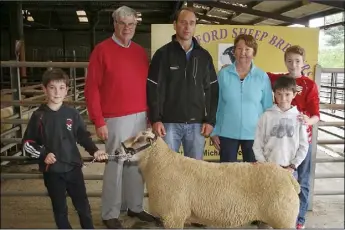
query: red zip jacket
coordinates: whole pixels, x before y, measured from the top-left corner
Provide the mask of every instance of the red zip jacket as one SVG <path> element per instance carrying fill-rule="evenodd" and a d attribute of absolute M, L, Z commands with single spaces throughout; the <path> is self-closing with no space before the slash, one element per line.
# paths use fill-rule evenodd
<path fill-rule="evenodd" d="M 121 47 L 111 38 L 109 38 L 98 44 L 94 49 L 90 57 L 84 93 L 90 119 L 95 125 L 98 128 L 105 125 L 104 118 L 109 118 L 118 117 L 145 111 L 147 110 L 146 95 L 146 86 L 149 63 L 145 50 L 140 46 L 132 41 L 128 48 Z"/>
<path fill-rule="evenodd" d="M 319 96 L 317 84 L 314 81 L 307 77 L 303 75 L 295 79 L 296 81 L 298 92 L 295 98 L 293 100 L 291 104 L 297 106 L 298 111 L 308 116 L 308 117 L 317 116 L 320 118 L 319 105 L 320 101 Z M 283 74 L 276 74 L 268 72 L 268 75 L 271 81 L 272 87 L 275 81 L 281 76 L 287 76 L 287 73 Z M 308 134 L 309 143 L 311 143 L 312 137 L 312 125 L 307 128 Z"/>

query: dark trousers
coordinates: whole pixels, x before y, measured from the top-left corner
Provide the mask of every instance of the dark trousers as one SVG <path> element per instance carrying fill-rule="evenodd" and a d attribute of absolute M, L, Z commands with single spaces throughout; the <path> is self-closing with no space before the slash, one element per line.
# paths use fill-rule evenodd
<path fill-rule="evenodd" d="M 94 229 L 89 202 L 87 197 L 83 174 L 81 168 L 77 167 L 70 171 L 65 173 L 43 173 L 44 183 L 46 187 L 51 200 L 55 221 L 58 229 L 72 229 L 68 219 L 68 210 L 66 196 L 66 190 L 71 199 L 73 204 L 79 216 L 81 228 L 86 229 Z"/>
<path fill-rule="evenodd" d="M 239 146 L 241 146 L 242 154 L 244 163 L 245 162 L 256 162 L 255 156 L 252 148 L 254 140 L 240 140 L 222 137 L 219 137 L 220 141 L 220 162 L 237 162 L 237 157 Z"/>

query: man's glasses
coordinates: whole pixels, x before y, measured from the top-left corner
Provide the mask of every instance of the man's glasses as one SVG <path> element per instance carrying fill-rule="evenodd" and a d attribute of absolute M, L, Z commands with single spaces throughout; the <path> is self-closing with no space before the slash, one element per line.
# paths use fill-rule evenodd
<path fill-rule="evenodd" d="M 124 27 L 132 28 L 136 26 L 138 24 L 136 22 L 132 23 L 127 23 L 120 21 L 115 21 L 119 26 Z"/>

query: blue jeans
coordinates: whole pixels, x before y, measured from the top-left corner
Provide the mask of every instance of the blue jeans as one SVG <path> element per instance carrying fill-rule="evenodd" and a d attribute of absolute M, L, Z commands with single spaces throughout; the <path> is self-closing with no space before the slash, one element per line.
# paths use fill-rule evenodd
<path fill-rule="evenodd" d="M 298 218 L 297 223 L 299 224 L 303 224 L 304 226 L 305 221 L 305 217 L 308 210 L 309 197 L 310 185 L 310 180 L 311 160 L 312 146 L 313 145 L 309 144 L 308 152 L 306 157 L 303 162 L 299 165 L 297 169 L 298 179 L 301 189 L 301 191 L 299 195 L 300 201 L 300 206 Z"/>
<path fill-rule="evenodd" d="M 220 144 L 220 162 L 238 162 L 237 158 L 239 146 L 241 146 L 242 154 L 244 163 L 245 162 L 256 162 L 255 156 L 252 148 L 254 140 L 240 140 L 223 137 L 219 136 Z"/>
<path fill-rule="evenodd" d="M 181 123 L 163 123 L 166 131 L 166 136 L 162 139 L 168 144 L 169 148 L 176 152 L 178 152 L 182 142 L 184 154 L 187 157 L 193 158 L 198 160 L 202 160 L 204 151 L 205 143 L 205 138 L 201 134 L 202 124 L 198 123 L 189 124 Z"/>

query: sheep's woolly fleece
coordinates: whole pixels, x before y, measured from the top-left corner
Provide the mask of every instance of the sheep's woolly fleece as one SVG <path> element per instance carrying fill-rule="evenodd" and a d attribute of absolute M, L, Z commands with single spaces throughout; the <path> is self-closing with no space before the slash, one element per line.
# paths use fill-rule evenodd
<path fill-rule="evenodd" d="M 268 163 L 253 164 L 247 163 L 213 163 L 187 158 L 169 149 L 164 140 L 158 137 L 152 146 L 134 155 L 130 161 L 138 160 L 140 169 L 143 175 L 149 195 L 149 211 L 154 215 L 161 218 L 165 228 L 182 228 L 187 220 L 213 227 L 221 227 L 226 228 L 242 226 L 256 220 L 262 221 L 274 228 L 295 228 L 299 207 L 299 198 L 300 186 L 290 172 L 274 164 Z M 132 147 L 141 146 L 149 143 L 147 136 L 152 132 L 140 132 L 137 137 L 132 140 Z"/>

